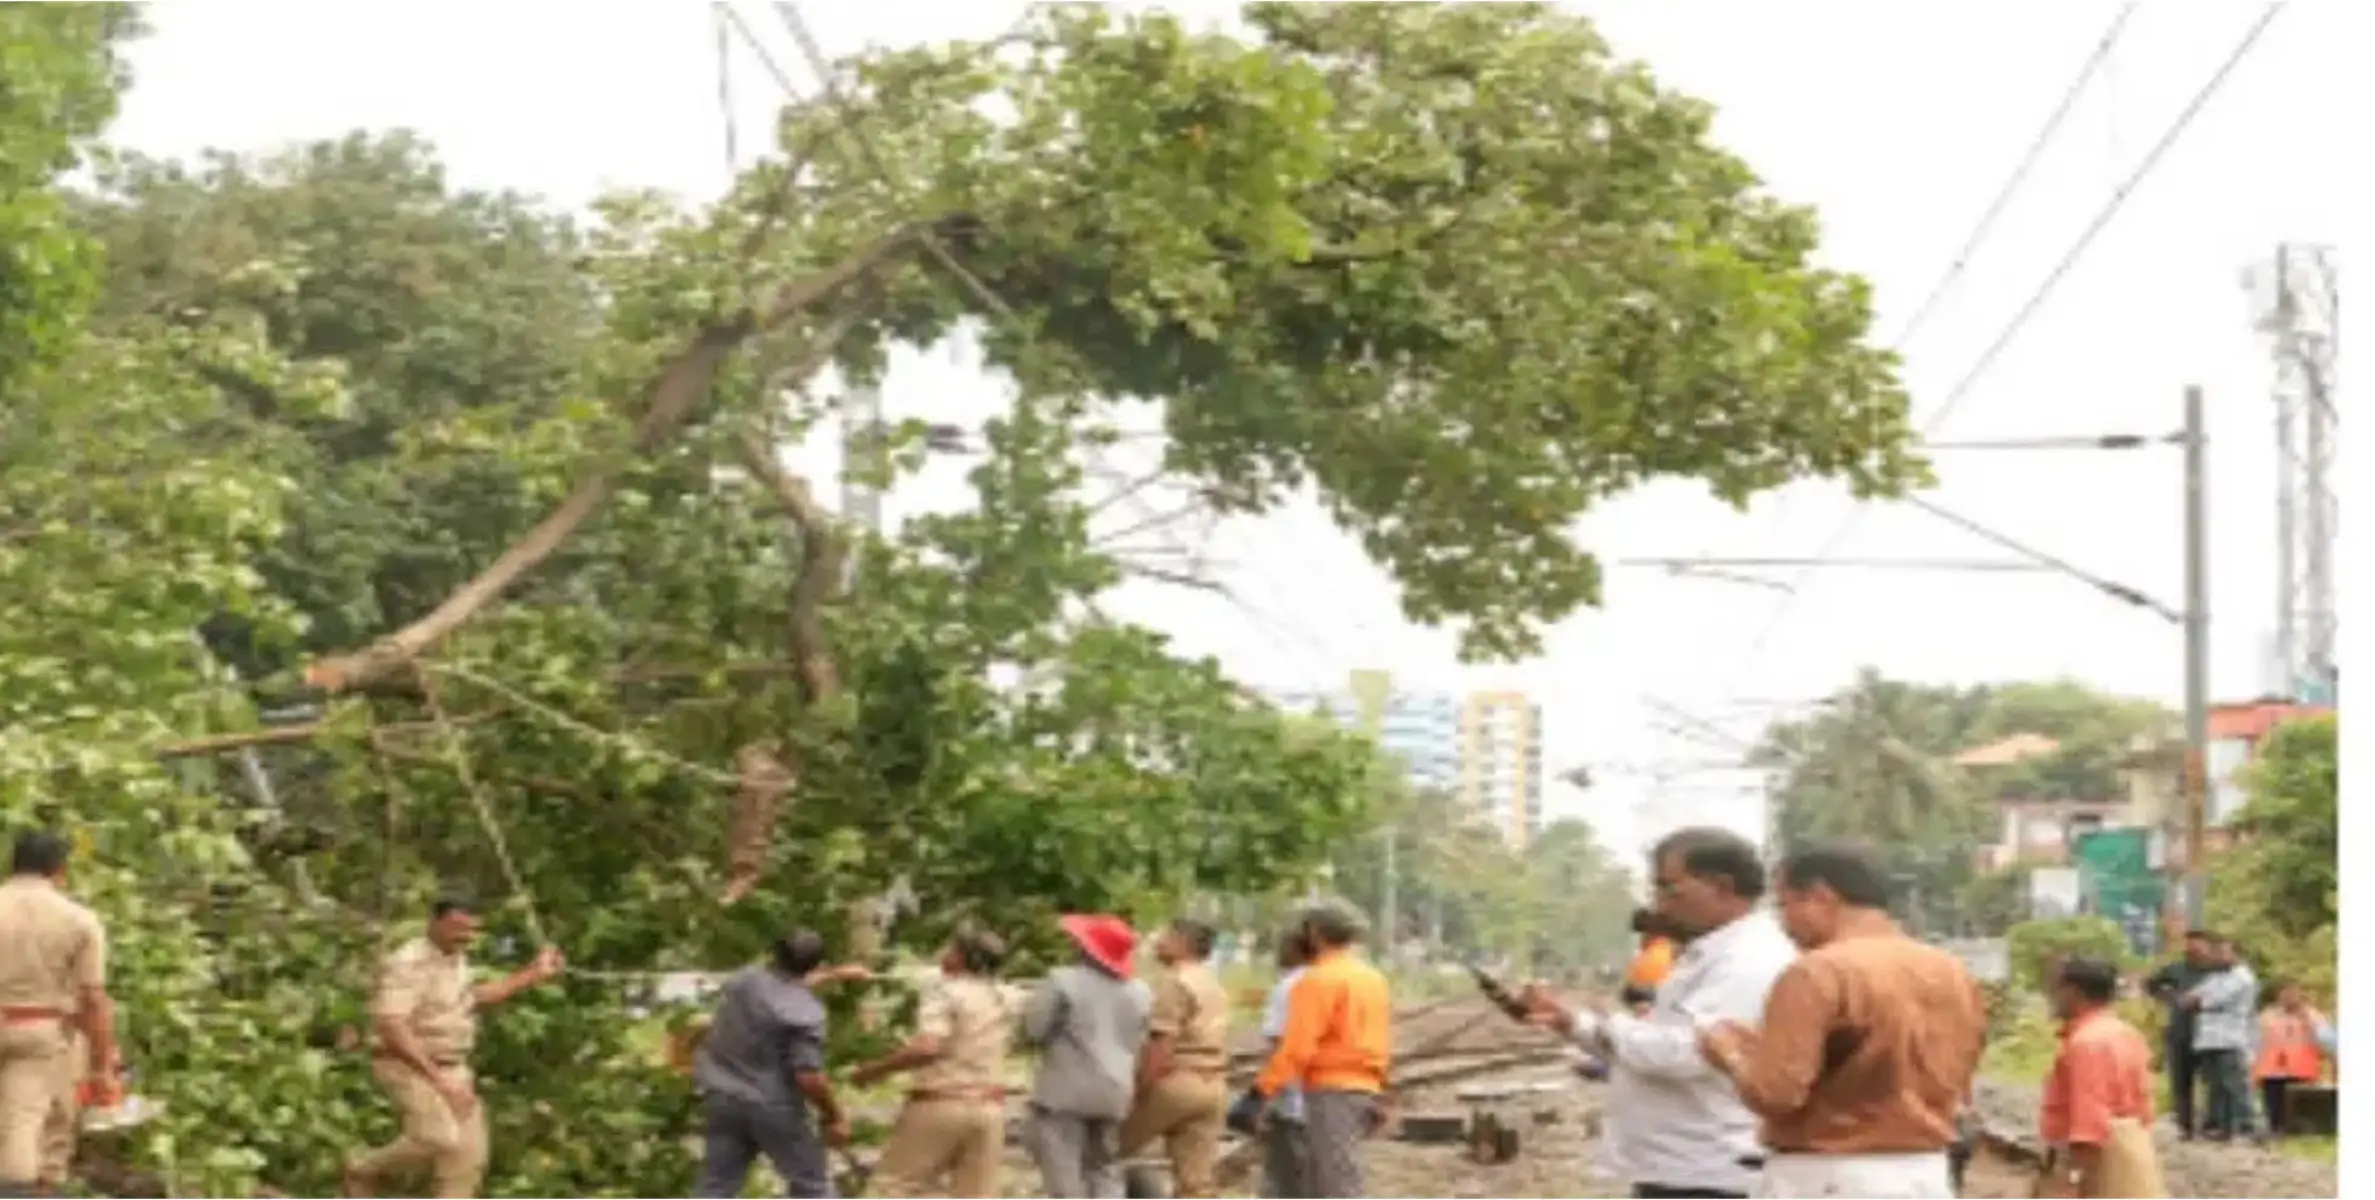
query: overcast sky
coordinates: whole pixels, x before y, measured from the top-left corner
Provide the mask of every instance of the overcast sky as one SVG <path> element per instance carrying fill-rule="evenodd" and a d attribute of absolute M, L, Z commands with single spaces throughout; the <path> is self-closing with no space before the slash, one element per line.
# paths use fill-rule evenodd
<path fill-rule="evenodd" d="M 1762 805 L 1737 776 L 1685 775 L 1664 788 L 1624 768 L 1700 763 L 1717 755 L 1660 733 L 1651 695 L 1753 736 L 1767 700 L 1819 696 L 1868 663 L 1896 677 L 1963 682 L 2068 675 L 2114 691 L 2179 699 L 2182 646 L 2176 628 L 2057 576 L 1815 571 L 1798 592 L 1613 569 L 1605 606 L 1561 623 L 1538 660 L 1463 668 L 1447 635 L 1407 624 L 1390 585 L 1314 507 L 1212 530 L 1209 551 L 1242 601 L 1136 584 L 1114 605 L 1262 685 L 1327 685 L 1357 666 L 1389 669 L 1410 688 L 1525 688 L 1544 705 L 1550 764 L 1592 763 L 1601 784 L 1588 793 L 1553 785 L 1551 812 L 1587 817 L 1621 850 L 1681 823 L 1760 827 Z M 2345 245 L 2344 214 L 2368 211 L 2370 198 L 2333 122 L 2369 39 L 2364 6 L 2337 0 L 2294 2 L 2032 319 L 1971 385 L 1936 437 L 1952 439 L 2176 430 L 2186 383 L 2207 388 L 2211 437 L 2214 698 L 2247 697 L 2272 683 L 2264 660 L 2275 611 L 2270 373 L 2239 275 L 2284 240 Z M 413 127 L 440 145 L 458 182 L 521 189 L 573 207 L 616 185 L 714 197 L 727 174 L 712 15 L 696 0 L 376 5 L 182 0 L 157 7 L 117 137 L 151 153 L 263 148 L 365 128 Z M 1619 51 L 1719 107 L 1717 134 L 1787 198 L 1819 207 L 1829 261 L 1875 280 L 1882 341 L 1896 339 L 2112 21 L 2118 6 L 2096 0 L 2017 4 L 1719 0 L 1623 0 L 1582 5 Z M 2259 4 L 2155 4 L 2140 10 L 2002 220 L 1904 350 L 1919 420 L 1933 416 L 2261 12 Z M 2175 605 L 2181 600 L 2180 479 L 2175 451 L 2118 454 L 1964 452 L 1942 455 L 1936 502 Z M 1807 484 L 1734 513 L 1691 485 L 1651 487 L 1588 516 L 1576 536 L 1606 556 L 1810 556 L 1830 542 L 1854 509 L 1838 487 Z M 836 2 L 803 6 L 828 51 L 993 33 L 1015 21 L 1019 3 Z M 976 423 L 1004 398 L 958 351 L 901 361 L 885 392 L 889 413 Z M 1839 555 L 2003 557 L 1997 550 L 1915 509 L 1868 507 Z M 754 55 L 738 49 L 728 69 L 747 158 L 780 98 Z M 941 464 L 900 488 L 893 514 L 962 503 L 961 465 Z M 768 4 L 738 6 L 803 90 L 815 84 Z M 1233 5 L 1164 5 L 1197 23 L 1227 21 Z M 826 471 L 838 456 L 819 446 L 799 458 Z M 1152 457 L 1124 446 L 1115 467 Z"/>

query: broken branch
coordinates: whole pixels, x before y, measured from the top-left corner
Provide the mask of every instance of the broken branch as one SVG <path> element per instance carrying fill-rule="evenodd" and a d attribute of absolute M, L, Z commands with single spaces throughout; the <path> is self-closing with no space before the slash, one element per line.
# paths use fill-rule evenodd
<path fill-rule="evenodd" d="M 548 516 L 482 571 L 427 614 L 366 649 L 319 660 L 307 670 L 307 682 L 335 695 L 397 672 L 447 636 L 556 551 L 588 519 L 608 501 L 631 458 L 656 448 L 684 425 L 705 398 L 728 356 L 754 333 L 777 327 L 881 266 L 918 236 L 906 228 L 884 237 L 839 263 L 783 286 L 760 316 L 745 315 L 704 328 L 684 351 L 662 368 L 648 388 L 645 412 L 636 425 L 631 450 L 595 467 Z M 854 310 L 843 310 L 818 333 L 800 370 L 804 376 L 822 368 L 855 320 Z"/>

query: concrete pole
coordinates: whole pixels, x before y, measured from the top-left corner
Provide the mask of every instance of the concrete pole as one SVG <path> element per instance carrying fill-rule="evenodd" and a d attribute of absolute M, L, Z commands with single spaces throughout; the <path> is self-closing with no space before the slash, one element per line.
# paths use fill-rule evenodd
<path fill-rule="evenodd" d="M 2205 425 L 2203 396 L 2199 386 L 2188 386 L 2184 397 L 2184 530 L 2185 578 L 2184 635 L 2186 752 L 2184 765 L 2185 839 L 2184 910 L 2189 928 L 2203 927 L 2206 896 L 2206 831 L 2208 820 L 2208 781 L 2207 776 L 2209 639 Z"/>
<path fill-rule="evenodd" d="M 1397 959 L 1400 945 L 1398 918 L 1398 826 L 1390 823 L 1384 831 L 1381 894 L 1377 946 L 1381 961 L 1391 963 Z"/>

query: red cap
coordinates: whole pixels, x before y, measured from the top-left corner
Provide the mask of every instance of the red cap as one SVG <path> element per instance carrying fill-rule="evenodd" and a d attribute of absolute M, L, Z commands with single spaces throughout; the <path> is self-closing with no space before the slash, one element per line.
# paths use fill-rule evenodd
<path fill-rule="evenodd" d="M 1113 975 L 1125 979 L 1131 978 L 1134 972 L 1133 958 L 1138 937 L 1128 924 L 1118 917 L 1102 914 L 1068 914 L 1059 918 L 1059 925 L 1088 956 Z"/>

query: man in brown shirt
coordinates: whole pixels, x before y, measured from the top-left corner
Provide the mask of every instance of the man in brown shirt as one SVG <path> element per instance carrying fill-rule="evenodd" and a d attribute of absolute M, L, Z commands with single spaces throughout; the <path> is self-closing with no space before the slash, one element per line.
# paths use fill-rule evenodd
<path fill-rule="evenodd" d="M 1702 1049 L 1711 1064 L 1734 1080 L 1741 1101 L 1760 1117 L 1768 1157 L 1758 1194 L 1777 1197 L 1846 1196 L 1914 1200 L 1953 1196 L 1946 1157 L 1987 1036 L 1985 999 L 1958 957 L 1904 935 L 1885 912 L 1885 876 L 1869 857 L 1852 849 L 1822 848 L 1798 852 L 1777 869 L 1775 889 L 1783 927 L 1804 952 L 1773 984 L 1759 1028 L 1718 1021 L 1702 1031 Z"/>
<path fill-rule="evenodd" d="M 400 1111 L 401 1133 L 395 1142 L 350 1160 L 345 1170 L 347 1195 L 365 1196 L 389 1175 L 427 1167 L 437 1197 L 471 1197 L 482 1182 L 487 1156 L 486 1119 L 468 1062 L 477 1032 L 477 1013 L 557 976 L 564 965 L 557 948 L 544 947 L 528 967 L 491 982 L 473 984 L 466 954 L 479 929 L 473 904 L 451 896 L 435 902 L 425 935 L 406 943 L 384 958 L 370 1010 L 375 1032 L 372 1074 Z"/>
<path fill-rule="evenodd" d="M 1120 1154 L 1127 1159 L 1156 1137 L 1164 1139 L 1172 1165 L 1177 1197 L 1217 1196 L 1216 1168 L 1229 1102 L 1226 1077 L 1230 1001 L 1226 991 L 1207 964 L 1216 935 L 1209 925 L 1179 918 L 1156 941 L 1156 952 L 1165 969 L 1155 986 L 1147 1040 L 1139 1058 L 1135 1099 L 1119 1136 Z"/>
<path fill-rule="evenodd" d="M 32 1194 L 42 1167 L 44 1129 L 61 1090 L 73 1086 L 71 1053 L 79 1040 L 68 1037 L 67 1024 L 76 1025 L 89 1052 L 95 1089 L 112 1098 L 118 1070 L 112 1002 L 106 990 L 106 937 L 100 918 L 62 891 L 71 849 L 65 838 L 38 830 L 20 836 L 14 844 L 11 875 L 0 887 L 0 1194 Z"/>
<path fill-rule="evenodd" d="M 960 930 L 944 950 L 940 964 L 943 978 L 922 997 L 915 1035 L 896 1052 L 855 1069 L 851 1085 L 861 1088 L 901 1070 L 914 1070 L 912 1087 L 894 1122 L 873 1172 L 872 1193 L 884 1197 L 925 1196 L 945 1177 L 949 1197 L 993 1197 L 1002 1195 L 1000 1179 L 1005 1140 L 1005 1069 L 1017 1015 L 995 976 L 1006 952 L 1002 940 L 987 931 Z"/>

